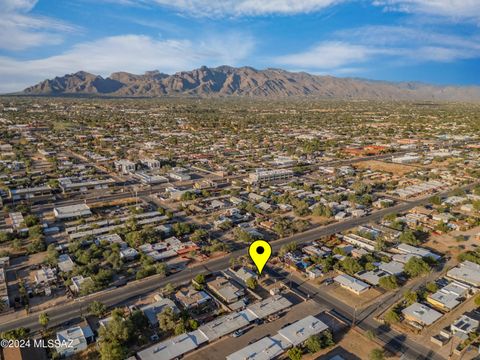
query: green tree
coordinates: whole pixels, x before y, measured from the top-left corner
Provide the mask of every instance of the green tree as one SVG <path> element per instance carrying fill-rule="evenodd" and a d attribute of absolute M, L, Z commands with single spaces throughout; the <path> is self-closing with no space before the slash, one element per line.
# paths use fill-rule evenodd
<path fill-rule="evenodd" d="M 255 290 L 258 284 L 257 278 L 251 277 L 246 280 L 246 284 L 251 290 Z"/>
<path fill-rule="evenodd" d="M 362 267 L 356 259 L 349 257 L 348 257 L 343 260 L 340 263 L 341 266 L 347 274 L 352 275 L 364 269 Z"/>
<path fill-rule="evenodd" d="M 25 224 L 27 227 L 31 227 L 38 224 L 39 223 L 39 219 L 34 215 L 27 215 L 24 219 Z"/>
<path fill-rule="evenodd" d="M 404 270 L 406 274 L 413 278 L 427 273 L 430 271 L 430 267 L 427 262 L 425 262 L 422 258 L 416 257 L 411 257 L 413 258 L 409 259 L 405 265 Z"/>
<path fill-rule="evenodd" d="M 436 293 L 434 292 L 438 291 L 438 287 L 436 283 L 434 282 L 430 282 L 426 284 L 426 289 L 431 293 Z"/>
<path fill-rule="evenodd" d="M 198 284 L 203 286 L 206 283 L 205 276 L 204 274 L 198 274 L 194 277 L 194 281 Z"/>
<path fill-rule="evenodd" d="M 404 293 L 404 299 L 408 307 L 414 303 L 418 302 L 418 296 L 417 292 L 410 290 L 408 290 L 408 291 Z"/>
<path fill-rule="evenodd" d="M 0 339 L 16 340 L 25 339 L 29 338 L 30 333 L 30 329 L 21 327 L 15 329 L 0 333 Z"/>
<path fill-rule="evenodd" d="M 54 244 L 50 244 L 47 248 L 47 253 L 45 261 L 51 266 L 56 266 L 58 262 L 58 258 L 59 254 Z"/>
<path fill-rule="evenodd" d="M 128 354 L 127 348 L 123 345 L 122 345 L 120 341 L 114 339 L 110 341 L 100 340 L 99 343 L 99 353 L 102 360 L 123 360 L 127 358 Z"/>
<path fill-rule="evenodd" d="M 383 349 L 378 348 L 371 350 L 369 357 L 370 360 L 383 360 L 385 359 L 385 355 Z"/>
<path fill-rule="evenodd" d="M 279 256 L 282 257 L 286 255 L 287 253 L 292 252 L 296 250 L 298 245 L 297 244 L 296 242 L 292 242 L 282 246 L 279 251 Z"/>
<path fill-rule="evenodd" d="M 49 315 L 46 313 L 41 313 L 38 318 L 38 321 L 39 323 L 45 331 L 47 329 L 50 319 L 49 320 Z"/>
<path fill-rule="evenodd" d="M 173 293 L 174 290 L 175 292 L 175 288 L 173 284 L 169 283 L 168 283 L 163 287 L 162 292 L 165 294 L 169 294 Z"/>
<path fill-rule="evenodd" d="M 418 245 L 420 242 L 417 238 L 414 233 L 411 229 L 405 229 L 407 230 L 403 231 L 399 237 L 399 241 L 410 245 Z"/>
<path fill-rule="evenodd" d="M 297 347 L 291 347 L 293 348 L 289 349 L 287 353 L 290 360 L 301 360 L 303 353 L 301 349 Z"/>
<path fill-rule="evenodd" d="M 311 335 L 307 340 L 305 344 L 306 347 L 310 353 L 315 353 L 321 350 L 322 348 L 322 344 L 319 336 L 315 335 Z"/>
<path fill-rule="evenodd" d="M 98 301 L 94 301 L 89 305 L 89 309 L 88 307 L 90 313 L 100 318 L 106 314 L 107 310 L 106 306 L 102 303 Z"/>
<path fill-rule="evenodd" d="M 208 233 L 206 230 L 202 229 L 198 229 L 193 232 L 194 233 L 190 236 L 190 240 L 195 243 L 206 240 L 208 237 Z"/>
<path fill-rule="evenodd" d="M 383 288 L 387 290 L 393 290 L 398 288 L 398 284 L 397 279 L 395 275 L 389 275 L 391 276 L 387 276 L 380 278 L 379 283 L 379 285 Z"/>
<path fill-rule="evenodd" d="M 400 321 L 400 317 L 396 310 L 391 309 L 385 314 L 384 319 L 387 323 L 396 323 Z"/>
<path fill-rule="evenodd" d="M 166 333 L 168 333 L 172 331 L 176 328 L 177 324 L 178 317 L 175 313 L 172 308 L 168 307 L 161 312 L 161 313 L 157 315 L 160 330 L 161 330 Z"/>

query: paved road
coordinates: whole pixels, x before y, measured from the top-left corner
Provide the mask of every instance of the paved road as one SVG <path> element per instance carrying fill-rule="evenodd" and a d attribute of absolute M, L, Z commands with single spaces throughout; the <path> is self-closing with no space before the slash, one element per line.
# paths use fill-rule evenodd
<path fill-rule="evenodd" d="M 113 306 L 121 304 L 164 286 L 168 283 L 178 284 L 190 281 L 196 274 L 217 271 L 228 268 L 230 257 L 236 258 L 247 253 L 245 248 L 236 251 L 224 257 L 212 260 L 203 265 L 189 268 L 165 278 L 154 276 L 138 281 L 132 282 L 123 287 L 110 290 L 88 296 L 67 304 L 58 306 L 48 311 L 51 326 L 57 325 L 84 315 L 88 306 L 92 301 L 99 301 L 109 306 Z M 378 304 L 374 304 L 360 314 L 354 314 L 355 310 L 340 302 L 325 292 L 318 293 L 314 292 L 310 295 L 316 300 L 329 307 L 351 322 L 354 317 L 359 320 L 355 324 L 364 330 L 374 331 L 378 339 L 384 342 L 386 348 L 394 352 L 404 353 L 419 359 L 425 359 L 442 360 L 443 358 L 434 352 L 415 342 L 410 340 L 404 335 L 378 323 L 374 319 L 374 313 L 378 308 Z M 420 199 L 375 212 L 365 217 L 352 219 L 311 230 L 272 242 L 272 252 L 278 251 L 282 245 L 295 241 L 300 244 L 314 241 L 321 237 L 330 235 L 347 230 L 368 222 L 380 220 L 384 216 L 390 213 L 405 211 L 422 204 L 428 203 L 428 199 Z M 0 332 L 20 327 L 26 327 L 35 331 L 40 329 L 38 322 L 38 312 L 18 319 L 0 324 Z M 477 183 L 462 187 L 470 190 Z M 452 192 L 446 191 L 438 195 L 445 196 Z M 392 298 L 388 303 L 396 300 Z"/>
<path fill-rule="evenodd" d="M 99 301 L 109 306 L 120 304 L 162 287 L 169 283 L 177 284 L 191 280 L 196 274 L 222 270 L 229 267 L 229 261 L 231 257 L 237 258 L 247 253 L 246 247 L 221 258 L 211 260 L 204 265 L 186 269 L 165 278 L 154 276 L 138 281 L 131 282 L 123 287 L 108 290 L 78 299 L 74 302 L 58 306 L 47 311 L 49 315 L 51 325 L 57 325 L 84 314 L 89 304 L 94 300 Z M 313 241 L 325 236 L 348 230 L 362 224 L 379 220 L 389 213 L 405 211 L 423 203 L 427 203 L 429 199 L 422 199 L 380 210 L 364 217 L 349 219 L 345 221 L 328 225 L 323 227 L 315 228 L 299 234 L 277 240 L 271 243 L 273 252 L 278 251 L 282 245 L 295 241 L 299 244 Z M 33 330 L 39 330 L 38 313 L 33 313 L 11 321 L 0 323 L 0 332 L 20 327 L 27 327 Z M 472 184 L 465 187 L 465 189 L 472 188 Z M 446 195 L 450 192 L 445 192 L 439 195 Z"/>
<path fill-rule="evenodd" d="M 391 294 L 387 297 L 382 299 L 382 304 L 375 303 L 358 312 L 352 307 L 338 300 L 329 294 L 329 286 L 315 286 L 307 282 L 303 279 L 284 270 L 272 269 L 271 267 L 267 269 L 269 275 L 282 280 L 292 288 L 310 298 L 316 301 L 324 307 L 331 310 L 347 323 L 351 323 L 355 320 L 355 325 L 365 331 L 371 331 L 376 334 L 376 338 L 380 340 L 385 344 L 384 347 L 393 353 L 400 353 L 409 355 L 415 359 L 442 360 L 443 358 L 430 349 L 410 339 L 403 334 L 391 329 L 390 327 L 381 324 L 374 319 L 376 315 L 390 306 L 397 302 L 403 291 L 396 292 Z M 408 287 L 410 289 L 417 289 L 422 285 L 439 275 L 436 271 L 429 276 Z"/>

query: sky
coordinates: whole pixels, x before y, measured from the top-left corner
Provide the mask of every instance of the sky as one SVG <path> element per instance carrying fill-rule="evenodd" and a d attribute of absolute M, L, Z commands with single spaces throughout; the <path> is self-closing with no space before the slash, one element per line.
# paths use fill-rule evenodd
<path fill-rule="evenodd" d="M 45 79 L 83 70 L 106 77 L 113 72 L 124 71 L 140 74 L 154 69 L 169 74 L 205 66 L 251 66 L 258 69 L 279 68 L 291 71 L 305 71 L 313 74 L 395 81 L 417 81 L 436 84 L 480 85 L 480 0 L 122 0 L 0 0 L 0 93 L 15 92 Z"/>

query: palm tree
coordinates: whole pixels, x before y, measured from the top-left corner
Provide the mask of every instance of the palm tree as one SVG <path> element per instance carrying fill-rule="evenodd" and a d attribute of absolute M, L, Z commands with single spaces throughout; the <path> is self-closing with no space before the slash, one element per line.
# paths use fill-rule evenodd
<path fill-rule="evenodd" d="M 49 321 L 50 320 L 48 314 L 46 313 L 41 313 L 39 316 L 39 320 L 38 318 L 39 323 L 44 329 L 45 330 L 47 329 Z"/>

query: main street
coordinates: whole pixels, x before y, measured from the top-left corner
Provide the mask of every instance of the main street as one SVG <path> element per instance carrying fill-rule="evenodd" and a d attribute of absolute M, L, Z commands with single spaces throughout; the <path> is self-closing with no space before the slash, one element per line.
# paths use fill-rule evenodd
<path fill-rule="evenodd" d="M 77 299 L 67 304 L 59 305 L 54 308 L 47 310 L 51 326 L 57 325 L 85 314 L 90 303 L 97 300 L 108 306 L 115 306 L 137 298 L 162 287 L 169 283 L 178 284 L 190 281 L 196 274 L 205 274 L 215 271 L 223 270 L 229 268 L 230 258 L 237 258 L 247 254 L 246 247 L 235 251 L 221 258 L 211 260 L 198 266 L 191 267 L 166 277 L 156 275 L 140 280 L 131 282 L 121 288 L 108 289 L 101 292 Z M 282 246 L 291 242 L 295 242 L 299 244 L 311 242 L 322 237 L 345 231 L 366 223 L 381 220 L 386 214 L 403 212 L 422 204 L 428 203 L 428 198 L 424 198 L 377 211 L 365 217 L 351 219 L 321 227 L 316 228 L 271 242 L 273 252 L 277 252 Z M 42 312 L 36 312 L 0 324 L 0 331 L 5 331 L 20 327 L 25 327 L 35 330 L 41 329 L 38 323 L 38 315 Z M 463 186 L 463 189 L 471 189 L 475 184 Z M 450 190 L 437 195 L 444 196 L 448 195 Z"/>

